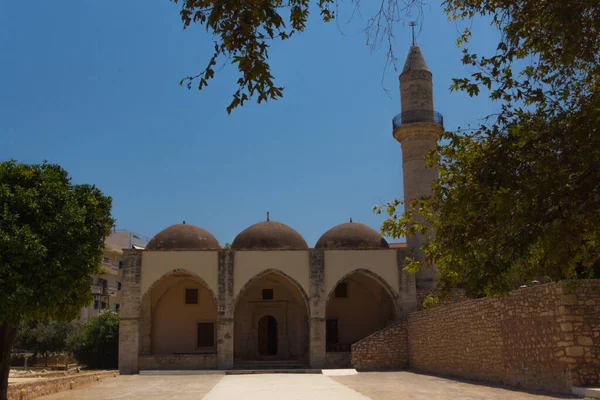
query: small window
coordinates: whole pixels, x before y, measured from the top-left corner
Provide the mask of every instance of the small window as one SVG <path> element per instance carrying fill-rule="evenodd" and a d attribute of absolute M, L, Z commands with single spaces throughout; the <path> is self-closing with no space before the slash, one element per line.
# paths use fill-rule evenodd
<path fill-rule="evenodd" d="M 338 298 L 347 298 L 347 283 L 343 282 L 336 287 L 335 292 L 335 297 Z"/>
<path fill-rule="evenodd" d="M 117 290 L 121 290 L 121 282 L 117 281 Z"/>
<path fill-rule="evenodd" d="M 273 298 L 273 289 L 263 289 L 262 292 L 262 299 L 265 300 L 272 300 Z"/>
<path fill-rule="evenodd" d="M 105 302 L 101 302 L 101 309 L 103 310 L 107 308 L 107 303 Z"/>
<path fill-rule="evenodd" d="M 198 289 L 186 289 L 185 292 L 185 304 L 198 304 Z"/>
<path fill-rule="evenodd" d="M 123 261 L 118 261 L 118 268 L 121 269 L 123 268 Z"/>
<path fill-rule="evenodd" d="M 94 308 L 96 311 L 99 307 L 99 300 L 95 300 L 94 303 Z"/>
<path fill-rule="evenodd" d="M 120 305 L 121 304 L 117 303 L 115 305 L 115 311 L 119 311 L 120 309 Z"/>
<path fill-rule="evenodd" d="M 198 323 L 198 347 L 214 347 L 215 340 L 214 339 L 214 323 L 200 322 L 202 323 Z"/>

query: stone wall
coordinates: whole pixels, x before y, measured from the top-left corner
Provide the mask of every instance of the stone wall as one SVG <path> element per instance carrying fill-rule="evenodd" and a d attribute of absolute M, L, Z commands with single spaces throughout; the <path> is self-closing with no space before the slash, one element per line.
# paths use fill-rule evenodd
<path fill-rule="evenodd" d="M 217 353 L 213 354 L 161 355 L 139 355 L 139 370 L 213 370 L 217 369 Z"/>
<path fill-rule="evenodd" d="M 572 386 L 600 384 L 600 280 L 588 281 L 579 281 L 575 284 L 561 282 L 520 289 L 506 296 L 472 300 L 409 314 L 408 321 L 409 364 L 412 369 L 433 373 L 521 386 L 529 388 L 568 392 Z"/>
<path fill-rule="evenodd" d="M 104 371 L 100 372 L 84 373 L 56 378 L 50 378 L 38 381 L 25 383 L 13 383 L 9 384 L 7 396 L 7 400 L 27 400 L 67 390 L 81 385 L 98 381 L 102 379 L 119 375 L 117 371 Z"/>
<path fill-rule="evenodd" d="M 462 289 L 454 289 L 448 290 L 443 293 L 438 290 L 434 289 L 416 289 L 417 305 L 417 310 L 419 311 L 424 309 L 423 305 L 425 298 L 429 295 L 435 295 L 439 297 L 439 303 L 435 306 L 439 306 L 446 305 L 456 303 L 468 300 L 465 291 Z"/>
<path fill-rule="evenodd" d="M 355 343 L 351 346 L 351 360 L 352 366 L 358 370 L 402 369 L 407 367 L 409 359 L 408 357 L 409 353 L 407 331 L 407 320 L 404 319 L 373 334 L 362 340 Z"/>

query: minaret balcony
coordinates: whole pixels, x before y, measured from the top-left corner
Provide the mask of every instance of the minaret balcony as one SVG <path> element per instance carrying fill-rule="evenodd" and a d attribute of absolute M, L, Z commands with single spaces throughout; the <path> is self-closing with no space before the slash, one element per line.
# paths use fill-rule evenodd
<path fill-rule="evenodd" d="M 443 116 L 441 113 L 431 110 L 413 110 L 409 111 L 403 112 L 395 116 L 392 121 L 394 130 L 404 125 L 415 123 L 431 123 L 439 125 L 443 127 Z"/>

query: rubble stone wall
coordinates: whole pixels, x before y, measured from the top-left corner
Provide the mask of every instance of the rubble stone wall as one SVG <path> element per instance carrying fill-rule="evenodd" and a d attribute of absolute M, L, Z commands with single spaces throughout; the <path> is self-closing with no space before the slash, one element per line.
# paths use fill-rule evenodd
<path fill-rule="evenodd" d="M 598 384 L 600 380 L 600 280 L 552 283 L 518 290 L 506 296 L 471 300 L 409 314 L 408 321 L 409 368 L 426 372 L 521 386 L 529 388 L 568 392 L 572 386 Z"/>
<path fill-rule="evenodd" d="M 358 370 L 370 370 L 403 369 L 408 367 L 409 353 L 407 331 L 407 320 L 403 319 L 379 331 L 374 333 L 366 338 L 353 344 L 351 348 L 351 360 L 352 366 Z"/>

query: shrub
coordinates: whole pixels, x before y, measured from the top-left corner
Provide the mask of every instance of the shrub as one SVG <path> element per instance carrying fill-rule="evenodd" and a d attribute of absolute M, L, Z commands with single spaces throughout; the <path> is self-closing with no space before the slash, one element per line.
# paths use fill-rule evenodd
<path fill-rule="evenodd" d="M 99 316 L 90 318 L 88 322 L 77 329 L 75 329 L 68 340 L 69 345 L 79 363 L 85 365 L 89 368 L 100 369 L 116 369 L 118 366 L 118 343 L 119 313 L 112 311 L 104 310 L 100 312 Z"/>

